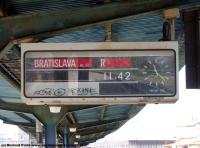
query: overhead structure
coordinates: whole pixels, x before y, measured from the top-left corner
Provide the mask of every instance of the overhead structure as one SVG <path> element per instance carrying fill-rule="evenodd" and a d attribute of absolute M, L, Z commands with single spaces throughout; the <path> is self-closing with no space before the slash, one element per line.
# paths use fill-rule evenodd
<path fill-rule="evenodd" d="M 104 42 L 106 39 L 115 42 L 124 41 L 157 41 L 162 39 L 162 27 L 163 21 L 162 14 L 162 10 L 167 8 L 178 7 L 181 15 L 186 10 L 199 8 L 200 4 L 199 0 L 144 0 L 130 0 L 126 1 L 120 0 L 113 0 L 109 2 L 104 1 L 78 0 L 69 1 L 63 0 L 55 0 L 51 1 L 41 0 L 28 0 L 24 1 L 16 0 L 2 0 L 0 3 L 0 89 L 0 118 L 6 123 L 18 125 L 19 127 L 35 136 L 35 132 L 36 118 L 46 125 L 46 137 L 51 131 L 58 135 L 58 139 L 59 143 L 85 145 L 95 141 L 114 131 L 124 124 L 128 120 L 136 115 L 144 106 L 144 104 L 132 105 L 133 104 L 119 105 L 107 105 L 61 106 L 61 110 L 58 115 L 50 113 L 49 106 L 27 106 L 20 101 L 21 69 L 20 64 L 21 60 L 20 51 L 21 53 L 20 43 L 37 42 Z M 176 34 L 176 38 L 179 42 L 179 47 L 180 67 L 184 66 L 184 35 L 184 31 L 182 19 L 181 17 L 175 20 Z M 106 27 L 107 31 L 111 31 L 111 37 L 106 37 L 105 30 L 105 24 L 111 24 L 113 27 Z M 68 129 L 72 128 L 76 129 L 76 133 L 71 133 Z M 47 140 L 47 144 L 54 144 L 55 137 L 49 137 L 53 139 L 53 143 Z"/>
<path fill-rule="evenodd" d="M 198 10 L 186 11 L 184 14 L 185 32 L 185 53 L 186 71 L 186 87 L 190 89 L 199 89 L 200 87 L 200 46 L 200 9 L 196 9 Z"/>

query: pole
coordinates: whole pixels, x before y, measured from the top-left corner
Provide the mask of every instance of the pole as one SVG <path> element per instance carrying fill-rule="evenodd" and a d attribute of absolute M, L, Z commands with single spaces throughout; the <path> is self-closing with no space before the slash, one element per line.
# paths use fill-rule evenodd
<path fill-rule="evenodd" d="M 68 130 L 67 122 L 66 124 L 65 122 L 64 133 L 63 139 L 64 147 L 65 148 L 67 148 L 69 144 Z"/>
<path fill-rule="evenodd" d="M 55 148 L 56 146 L 56 125 L 52 124 L 46 124 L 45 129 L 45 147 L 48 148 Z"/>

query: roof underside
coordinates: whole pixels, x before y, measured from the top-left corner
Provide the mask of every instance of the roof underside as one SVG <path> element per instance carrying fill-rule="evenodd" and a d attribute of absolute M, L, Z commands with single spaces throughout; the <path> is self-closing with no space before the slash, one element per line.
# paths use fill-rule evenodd
<path fill-rule="evenodd" d="M 6 43 L 0 50 L 0 69 L 1 73 L 0 78 L 0 119 L 4 120 L 5 123 L 14 124 L 20 126 L 21 128 L 30 132 L 34 135 L 36 119 L 32 112 L 31 107 L 28 107 L 21 102 L 19 89 L 20 83 L 20 64 L 21 60 L 20 53 L 20 47 L 18 43 L 18 36 L 20 29 L 26 26 L 21 26 L 20 25 L 19 30 L 15 30 L 17 35 L 9 38 L 9 43 Z M 81 135 L 79 141 L 80 145 L 86 145 L 97 140 L 114 131 L 124 124 L 128 120 L 137 114 L 145 105 L 134 105 L 129 104 L 125 105 L 116 105 L 82 106 L 64 106 L 70 109 L 63 120 L 58 124 L 58 133 L 63 134 L 64 124 L 66 120 L 70 126 L 74 126 L 77 127 L 77 134 Z M 56 12 L 62 16 L 63 10 L 70 9 L 78 10 L 80 8 L 84 8 L 89 9 L 93 7 L 107 5 L 103 0 L 66 0 L 53 0 L 49 1 L 43 0 L 6 0 L 0 5 L 5 14 L 0 20 L 0 29 L 11 18 L 12 20 L 21 21 L 20 23 L 26 23 L 23 19 L 21 20 L 12 16 L 20 16 L 24 17 L 24 13 L 28 16 L 34 15 L 38 13 L 45 14 Z M 112 32 L 111 37 L 113 42 L 128 41 L 157 41 L 162 39 L 162 24 L 163 22 L 161 10 L 156 10 L 150 12 L 118 19 L 112 23 Z M 34 42 L 43 42 L 47 43 L 51 42 L 55 43 L 62 42 L 105 42 L 105 30 L 104 23 L 97 24 L 69 30 L 49 30 L 48 32 L 33 32 L 19 37 Z M 176 39 L 180 41 L 180 47 L 182 47 L 183 39 L 183 24 L 181 17 L 175 21 L 176 27 Z M 195 7 L 199 6 L 199 1 L 190 0 L 184 7 Z M 110 4 L 115 3 L 120 4 L 123 0 L 114 0 L 111 2 L 107 2 Z M 183 65 L 183 50 L 181 50 L 180 64 Z M 73 141 L 74 134 L 71 134 L 71 141 Z M 40 26 L 40 22 L 38 22 L 38 26 Z M 46 33 L 44 37 L 42 33 Z"/>

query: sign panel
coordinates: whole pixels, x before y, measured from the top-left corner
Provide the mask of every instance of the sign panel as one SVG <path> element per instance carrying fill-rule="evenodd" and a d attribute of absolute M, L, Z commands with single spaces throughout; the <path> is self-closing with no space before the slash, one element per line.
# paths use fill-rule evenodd
<path fill-rule="evenodd" d="M 155 43 L 99 43 L 49 44 L 45 43 L 41 44 L 22 44 L 22 74 L 22 98 L 25 103 L 34 105 L 39 104 L 89 104 L 122 103 L 154 103 L 175 102 L 178 96 L 177 73 L 177 49 L 178 47 L 176 42 L 159 42 Z"/>

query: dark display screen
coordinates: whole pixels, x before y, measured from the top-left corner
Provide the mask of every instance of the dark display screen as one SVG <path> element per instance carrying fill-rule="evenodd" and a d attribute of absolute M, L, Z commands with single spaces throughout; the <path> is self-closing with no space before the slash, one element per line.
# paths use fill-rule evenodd
<path fill-rule="evenodd" d="M 118 51 L 113 50 L 109 51 L 83 51 L 85 52 L 77 51 L 29 51 L 25 53 L 24 61 L 25 65 L 25 75 L 24 80 L 26 89 L 25 96 L 33 98 L 36 97 L 44 98 L 49 97 L 114 97 L 149 96 L 172 96 L 176 94 L 176 56 L 174 50 L 128 50 Z"/>

